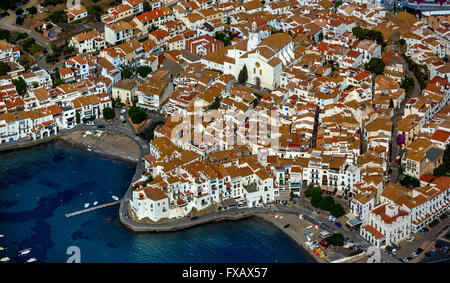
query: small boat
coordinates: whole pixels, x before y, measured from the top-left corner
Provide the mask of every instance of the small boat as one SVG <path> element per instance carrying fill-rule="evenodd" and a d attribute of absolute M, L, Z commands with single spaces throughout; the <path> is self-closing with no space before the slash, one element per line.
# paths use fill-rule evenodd
<path fill-rule="evenodd" d="M 94 206 L 98 204 L 98 202 L 96 200 L 93 204 Z"/>
<path fill-rule="evenodd" d="M 6 262 L 10 260 L 10 258 L 9 257 L 5 257 L 1 259 L 0 260 L 2 262 Z"/>
<path fill-rule="evenodd" d="M 30 253 L 31 249 L 32 248 L 27 248 L 29 249 L 26 249 L 19 251 L 19 255 L 22 255 L 20 256 L 25 255 L 29 253 Z"/>
<path fill-rule="evenodd" d="M 89 146 L 87 149 L 88 151 L 92 151 L 92 150 Z"/>
<path fill-rule="evenodd" d="M 85 203 L 84 207 L 87 208 L 88 208 L 90 204 L 89 203 Z"/>
<path fill-rule="evenodd" d="M 33 257 L 33 258 L 28 259 L 27 261 L 28 263 L 35 262 L 37 259 Z"/>
<path fill-rule="evenodd" d="M 0 238 L 3 238 L 5 236 L 2 234 L 0 234 Z"/>
<path fill-rule="evenodd" d="M 116 201 L 120 200 L 119 199 L 118 197 L 114 196 L 111 197 Z"/>

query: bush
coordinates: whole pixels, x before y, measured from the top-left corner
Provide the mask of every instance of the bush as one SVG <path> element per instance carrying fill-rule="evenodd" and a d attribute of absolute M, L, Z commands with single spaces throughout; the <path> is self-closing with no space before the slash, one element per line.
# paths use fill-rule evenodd
<path fill-rule="evenodd" d="M 327 241 L 327 242 L 334 246 L 343 246 L 344 244 L 344 236 L 340 233 L 334 233 L 334 234 L 324 239 Z"/>
<path fill-rule="evenodd" d="M 109 107 L 105 107 L 103 110 L 103 116 L 106 120 L 110 120 L 110 119 L 114 118 L 115 114 L 114 110 L 113 109 Z"/>
<path fill-rule="evenodd" d="M 363 252 L 361 249 L 358 249 L 354 251 L 352 251 L 347 255 L 350 256 L 354 256 Z"/>

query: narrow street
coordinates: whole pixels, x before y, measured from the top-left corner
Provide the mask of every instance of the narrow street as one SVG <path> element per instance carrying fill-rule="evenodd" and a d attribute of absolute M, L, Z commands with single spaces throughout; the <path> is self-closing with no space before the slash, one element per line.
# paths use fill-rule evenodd
<path fill-rule="evenodd" d="M 399 165 L 395 162 L 395 158 L 403 153 L 401 149 L 397 143 L 397 136 L 398 134 L 397 123 L 403 116 L 406 103 L 412 98 L 417 97 L 421 92 L 420 86 L 417 79 L 412 71 L 410 71 L 405 61 L 404 64 L 404 69 L 407 76 L 413 79 L 414 83 L 414 87 L 412 91 L 406 95 L 405 99 L 401 103 L 399 108 L 395 109 L 393 119 L 393 133 L 391 151 L 389 161 L 389 166 L 392 171 L 390 177 L 390 181 L 394 183 L 399 183 Z"/>

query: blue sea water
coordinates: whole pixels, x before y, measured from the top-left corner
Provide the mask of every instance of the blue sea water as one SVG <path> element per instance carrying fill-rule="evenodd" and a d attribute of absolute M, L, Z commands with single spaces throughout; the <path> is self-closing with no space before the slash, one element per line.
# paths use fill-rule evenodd
<path fill-rule="evenodd" d="M 123 227 L 118 218 L 118 206 L 104 208 L 80 215 L 67 218 L 64 214 L 85 208 L 83 204 L 97 202 L 101 204 L 113 201 L 112 195 L 120 197 L 124 194 L 135 169 L 135 165 L 125 162 L 104 158 L 82 150 L 72 148 L 60 142 L 54 142 L 22 150 L 0 154 L 0 234 L 5 235 L 0 240 L 0 246 L 7 249 L 0 252 L 0 258 L 7 257 L 11 258 L 11 262 L 23 262 L 32 257 L 37 258 L 38 262 L 65 262 L 71 256 L 66 253 L 69 246 L 76 246 L 80 248 L 82 262 L 285 262 L 309 262 L 303 251 L 289 238 L 278 229 L 259 219 L 253 218 L 238 221 L 209 224 L 181 231 L 169 233 L 133 233 Z M 32 248 L 30 254 L 19 256 L 17 252 L 27 248 Z"/>

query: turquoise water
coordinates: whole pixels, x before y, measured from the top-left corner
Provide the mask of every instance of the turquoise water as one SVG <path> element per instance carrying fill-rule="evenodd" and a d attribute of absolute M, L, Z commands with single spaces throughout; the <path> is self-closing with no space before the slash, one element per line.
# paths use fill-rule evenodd
<path fill-rule="evenodd" d="M 112 195 L 120 197 L 125 193 L 135 169 L 133 164 L 104 158 L 82 150 L 74 149 L 58 141 L 18 151 L 0 154 L 0 234 L 5 235 L 0 240 L 0 246 L 7 249 L 0 252 L 0 258 L 8 256 L 12 262 L 23 262 L 32 257 L 37 258 L 38 262 L 66 262 L 69 256 L 66 252 L 69 246 L 78 246 L 81 252 L 81 262 L 308 262 L 302 251 L 293 241 L 280 231 L 264 221 L 254 218 L 239 221 L 210 224 L 172 233 L 132 233 L 122 226 L 118 218 L 118 206 L 104 208 L 80 215 L 67 218 L 64 214 L 85 208 L 83 204 L 97 202 L 101 204 L 113 201 Z M 18 251 L 31 247 L 31 253 L 19 257 Z"/>

